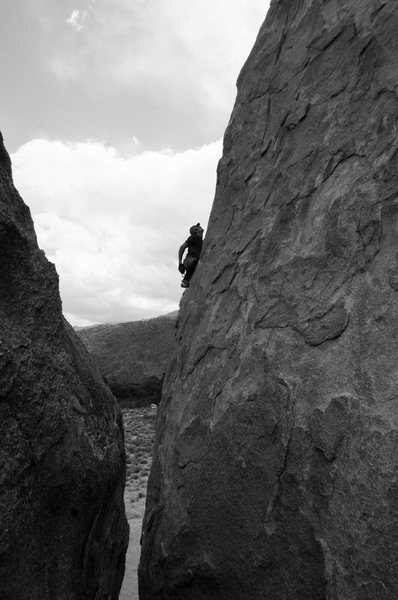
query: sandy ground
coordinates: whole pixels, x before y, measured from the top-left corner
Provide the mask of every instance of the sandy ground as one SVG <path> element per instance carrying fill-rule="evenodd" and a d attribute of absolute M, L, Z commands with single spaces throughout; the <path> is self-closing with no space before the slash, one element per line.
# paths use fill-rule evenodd
<path fill-rule="evenodd" d="M 126 560 L 126 570 L 119 600 L 138 600 L 137 570 L 140 554 L 140 540 L 142 520 L 144 513 L 146 488 L 151 462 L 156 415 L 156 406 L 137 409 L 124 409 L 123 414 L 125 433 L 125 440 L 127 463 L 127 476 L 125 492 L 125 500 L 126 512 L 130 527 L 130 540 Z"/>

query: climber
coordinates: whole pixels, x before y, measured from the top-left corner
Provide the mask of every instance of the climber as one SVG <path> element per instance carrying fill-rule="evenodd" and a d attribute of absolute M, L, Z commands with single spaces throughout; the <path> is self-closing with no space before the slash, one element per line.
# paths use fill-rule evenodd
<path fill-rule="evenodd" d="M 203 229 L 198 222 L 197 224 L 191 227 L 189 231 L 190 235 L 186 241 L 180 246 L 178 254 L 178 269 L 184 276 L 181 283 L 181 287 L 188 288 L 192 276 L 198 263 L 202 247 Z M 183 255 L 186 249 L 188 251 L 184 261 L 183 260 Z"/>

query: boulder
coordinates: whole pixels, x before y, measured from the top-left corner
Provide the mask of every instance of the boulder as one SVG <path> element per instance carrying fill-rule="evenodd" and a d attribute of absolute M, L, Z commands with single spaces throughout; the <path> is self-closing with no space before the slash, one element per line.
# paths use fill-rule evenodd
<path fill-rule="evenodd" d="M 239 77 L 236 103 L 225 136 L 215 198 L 200 264 L 181 302 L 177 354 L 167 373 L 158 417 L 155 455 L 149 483 L 139 575 L 141 600 L 373 600 L 398 598 L 398 392 L 398 125 L 398 6 L 395 0 L 273 0 L 252 52 Z"/>
<path fill-rule="evenodd" d="M 63 319 L 56 270 L 38 247 L 30 213 L 13 185 L 10 160 L 0 137 L 0 463 L 0 598 L 4 600 L 117 600 L 124 572 L 125 554 L 128 542 L 128 528 L 124 510 L 123 495 L 125 476 L 125 457 L 122 419 L 115 400 L 91 362 L 85 349 L 69 324 Z"/>
<path fill-rule="evenodd" d="M 146 320 L 97 325 L 78 329 L 77 333 L 85 345 L 98 368 L 111 390 L 122 406 L 136 407 L 159 403 L 161 395 L 163 380 L 170 358 L 174 354 L 176 346 L 175 336 L 176 312 L 170 314 Z"/>

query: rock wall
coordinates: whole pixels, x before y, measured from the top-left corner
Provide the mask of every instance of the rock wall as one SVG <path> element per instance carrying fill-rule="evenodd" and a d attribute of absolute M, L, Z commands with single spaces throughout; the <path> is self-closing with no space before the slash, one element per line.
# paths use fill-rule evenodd
<path fill-rule="evenodd" d="M 156 453 L 149 484 L 140 569 L 141 600 L 373 600 L 398 598 L 398 469 L 398 135 L 398 6 L 395 0 L 274 0 L 252 52 L 239 77 L 237 99 L 225 137 L 215 198 L 201 262 L 181 305 L 177 356 L 166 377 L 157 429 Z"/>
<path fill-rule="evenodd" d="M 176 313 L 151 319 L 113 324 L 104 324 L 81 329 L 76 332 L 87 348 L 90 355 L 115 396 L 122 405 L 127 405 L 131 407 L 148 405 L 152 403 L 159 404 L 164 376 L 171 357 L 174 353 L 176 345 L 175 334 Z"/>
<path fill-rule="evenodd" d="M 53 266 L 38 248 L 30 213 L 13 186 L 10 161 L 0 134 L 0 502 L 0 598 L 4 600 L 117 600 L 124 572 L 124 560 L 128 539 L 128 531 L 123 502 L 125 463 L 123 431 L 121 416 L 114 399 L 90 361 L 87 352 L 68 323 L 62 317 L 57 275 Z"/>

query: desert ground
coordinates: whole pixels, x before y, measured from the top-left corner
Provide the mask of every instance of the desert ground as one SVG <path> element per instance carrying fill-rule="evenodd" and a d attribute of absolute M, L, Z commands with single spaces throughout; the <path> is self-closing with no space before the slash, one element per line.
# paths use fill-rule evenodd
<path fill-rule="evenodd" d="M 123 415 L 125 431 L 125 440 L 127 463 L 127 475 L 125 493 L 125 500 L 126 512 L 130 527 L 130 540 L 126 560 L 126 571 L 120 595 L 118 600 L 138 600 L 138 593 L 137 570 L 140 553 L 140 543 L 141 528 L 145 507 L 146 486 L 151 463 L 156 415 L 156 405 L 148 407 L 132 409 L 123 409 Z"/>

